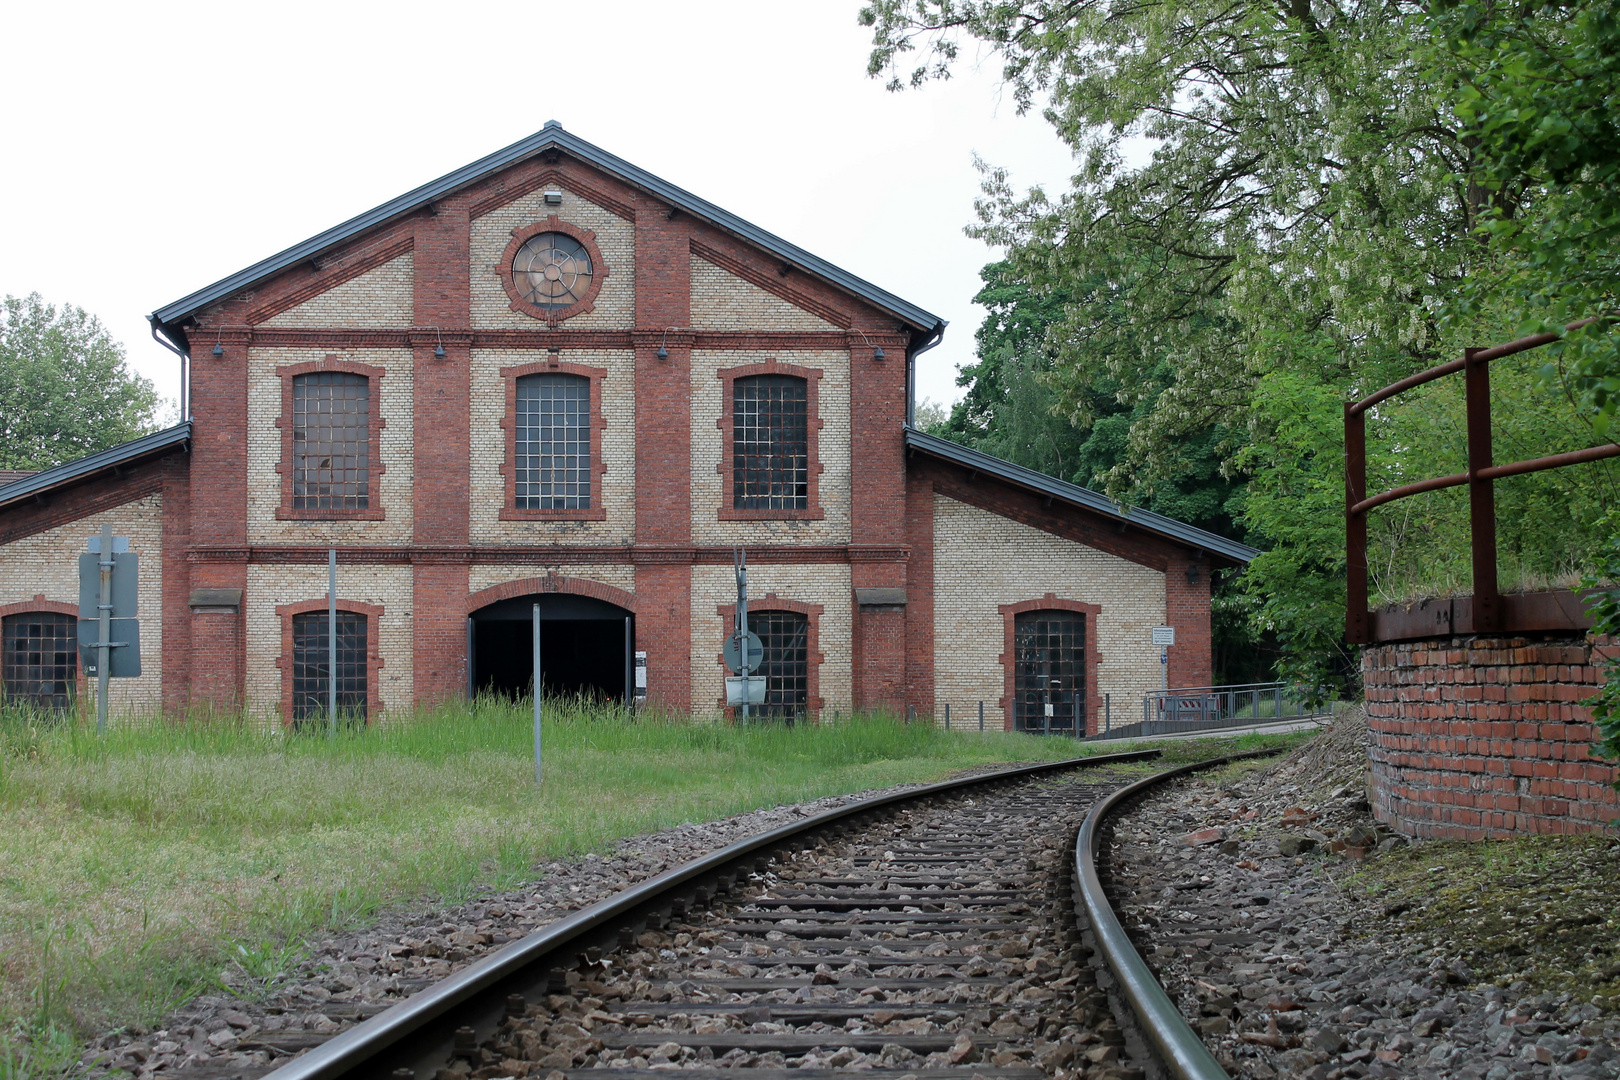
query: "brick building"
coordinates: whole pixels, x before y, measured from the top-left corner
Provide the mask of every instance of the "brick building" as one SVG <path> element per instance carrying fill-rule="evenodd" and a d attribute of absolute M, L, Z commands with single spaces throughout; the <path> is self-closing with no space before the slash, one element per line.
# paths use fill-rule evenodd
<path fill-rule="evenodd" d="M 550 124 L 537 134 L 158 310 L 153 331 L 184 356 L 189 420 L 176 428 L 0 486 L 0 593 L 6 694 L 61 705 L 83 679 L 75 653 L 76 555 L 105 520 L 141 554 L 142 677 L 115 683 L 115 703 L 173 710 L 204 704 L 311 716 L 326 695 L 326 551 L 339 551 L 339 691 L 346 708 L 372 716 L 477 690 L 520 691 L 531 679 L 529 612 L 540 602 L 547 687 L 622 697 L 632 651 L 646 651 L 650 698 L 682 710 L 713 715 L 724 697 L 721 649 L 733 612 L 732 547 L 748 551 L 752 625 L 765 641 L 773 712 L 985 708 L 988 724 L 1037 727 L 1055 678 L 1057 726 L 1096 726 L 1106 696 L 1129 714 L 1164 677 L 1150 627 L 1174 625 L 1170 685 L 1210 681 L 1209 571 L 1253 556 L 1242 545 L 922 434 L 908 426 L 914 360 L 944 332 L 940 319 Z"/>

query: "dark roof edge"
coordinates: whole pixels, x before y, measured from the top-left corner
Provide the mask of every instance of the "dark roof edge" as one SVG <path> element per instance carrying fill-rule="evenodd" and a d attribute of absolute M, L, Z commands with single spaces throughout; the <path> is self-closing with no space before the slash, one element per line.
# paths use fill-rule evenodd
<path fill-rule="evenodd" d="M 1261 554 L 1259 550 L 1166 516 L 1118 503 L 1099 493 L 907 426 L 905 430 L 905 446 L 954 463 L 1092 510 L 1194 548 L 1212 553 L 1241 565 Z"/>
<path fill-rule="evenodd" d="M 894 314 L 925 332 L 943 324 L 941 318 L 796 246 L 566 131 L 555 121 L 549 121 L 541 131 L 385 203 L 157 310 L 149 319 L 167 328 L 200 310 L 303 261 L 336 244 L 384 224 L 482 178 L 554 146 L 614 174 L 681 209 L 706 220 Z"/>
<path fill-rule="evenodd" d="M 0 507 L 92 475 L 104 469 L 158 453 L 189 441 L 192 435 L 192 423 L 188 421 L 177 425 L 86 456 L 77 460 L 43 470 L 31 476 L 0 487 Z"/>

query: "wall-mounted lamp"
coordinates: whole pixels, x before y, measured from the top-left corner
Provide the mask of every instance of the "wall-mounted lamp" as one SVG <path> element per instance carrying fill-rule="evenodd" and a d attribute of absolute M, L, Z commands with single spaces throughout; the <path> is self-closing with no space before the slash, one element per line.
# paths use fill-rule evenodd
<path fill-rule="evenodd" d="M 1187 580 L 1190 585 L 1196 585 L 1199 579 L 1199 568 L 1198 564 L 1194 563 L 1187 566 L 1186 575 Z"/>
<path fill-rule="evenodd" d="M 217 359 L 223 357 L 225 351 L 222 342 L 222 332 L 218 336 L 216 342 L 211 351 L 213 357 Z"/>
<path fill-rule="evenodd" d="M 660 345 L 656 353 L 656 357 L 660 360 L 668 360 L 670 355 L 667 346 L 667 336 L 669 332 L 683 330 L 684 328 L 671 326 L 666 328 L 661 339 Z"/>
<path fill-rule="evenodd" d="M 873 360 L 882 362 L 885 358 L 884 350 L 880 347 L 874 346 L 864 333 L 857 328 L 852 328 L 855 333 L 861 336 L 863 340 L 873 351 Z"/>
<path fill-rule="evenodd" d="M 442 342 L 442 332 L 438 326 L 433 327 L 437 336 L 437 342 L 433 354 L 435 359 L 445 359 L 446 355 L 446 351 Z"/>

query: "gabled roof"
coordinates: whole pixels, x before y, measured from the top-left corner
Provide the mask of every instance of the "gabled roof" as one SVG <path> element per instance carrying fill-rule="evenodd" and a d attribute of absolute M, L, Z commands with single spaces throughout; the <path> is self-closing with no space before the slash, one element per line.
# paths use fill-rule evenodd
<path fill-rule="evenodd" d="M 934 315 L 564 130 L 554 119 L 535 134 L 394 199 L 155 311 L 148 319 L 172 339 L 180 342 L 180 324 L 197 312 L 249 288 L 332 247 L 384 225 L 497 172 L 553 148 L 580 159 L 688 213 L 718 227 L 894 315 L 923 334 L 942 330 L 945 322 Z"/>
<path fill-rule="evenodd" d="M 36 473 L 0 486 L 0 508 L 24 499 L 93 475 L 114 466 L 130 464 L 140 459 L 161 455 L 189 442 L 193 427 L 189 421 L 177 425 Z"/>
<path fill-rule="evenodd" d="M 905 431 L 905 443 L 908 448 L 1005 481 L 1032 491 L 1088 509 L 1190 547 L 1217 555 L 1240 565 L 1247 563 L 1262 552 L 1249 546 L 1168 517 L 1113 501 L 1102 494 L 909 427 Z"/>

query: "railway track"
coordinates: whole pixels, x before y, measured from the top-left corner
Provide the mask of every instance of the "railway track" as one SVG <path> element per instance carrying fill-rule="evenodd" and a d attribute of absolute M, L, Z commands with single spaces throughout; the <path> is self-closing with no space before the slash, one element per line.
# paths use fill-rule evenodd
<path fill-rule="evenodd" d="M 1140 1011 L 1141 975 L 1115 956 L 1130 948 L 1091 874 L 1098 900 L 1084 892 L 1097 811 L 1127 785 L 1100 766 L 1152 759 L 1153 750 L 1014 769 L 869 800 L 750 838 L 651 879 L 542 929 L 288 1062 L 270 1074 L 277 1080 L 384 1077 L 400 1080 L 484 1080 L 503 1076 L 574 1080 L 613 1074 L 681 1080 L 820 1080 L 855 1068 L 874 1080 L 895 1080 L 913 1073 L 939 1080 L 1031 1080 L 1056 1074 L 1128 1078 L 1171 1062 L 1176 1075 L 1217 1076 L 1182 1043 L 1192 1032 L 1155 1038 L 1154 1025 L 1186 1025 L 1173 1015 L 1148 1018 L 1146 1041 L 1131 1032 L 1136 1058 L 1157 1057 L 1132 1063 L 1106 992 L 1111 989 Z M 1076 832 L 1084 855 L 1076 870 Z"/>

